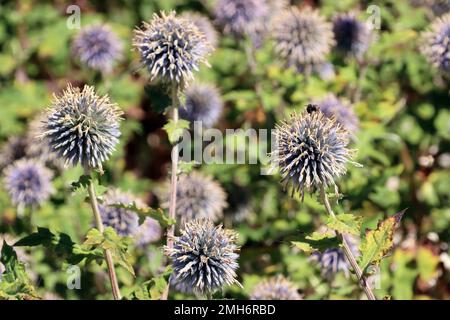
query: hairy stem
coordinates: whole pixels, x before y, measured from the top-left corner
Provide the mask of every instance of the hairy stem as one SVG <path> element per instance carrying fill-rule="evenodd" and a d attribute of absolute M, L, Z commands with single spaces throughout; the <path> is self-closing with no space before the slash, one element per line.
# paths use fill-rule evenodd
<path fill-rule="evenodd" d="M 172 160 L 171 175 L 170 194 L 169 213 L 169 217 L 174 220 L 176 219 L 176 209 L 177 187 L 178 156 L 179 156 L 178 142 L 176 142 L 172 149 Z M 172 91 L 171 95 L 172 103 L 172 113 L 174 124 L 178 123 L 179 115 L 179 108 L 178 89 L 178 85 L 174 83 L 172 86 Z M 167 247 L 172 250 L 173 247 L 173 239 L 175 232 L 175 223 L 169 227 L 167 234 Z M 169 291 L 169 285 L 168 285 L 162 295 L 161 300 L 167 300 Z"/>
<path fill-rule="evenodd" d="M 96 224 L 98 230 L 102 233 L 104 232 L 104 228 L 101 216 L 99 210 L 97 199 L 94 186 L 93 178 L 90 170 L 86 170 L 86 175 L 89 175 L 91 177 L 88 188 L 89 197 Z M 112 257 L 110 250 L 104 250 L 104 253 L 107 264 L 110 281 L 112 289 L 113 296 L 115 300 L 120 300 L 122 299 L 119 287 L 114 265 Z"/>
<path fill-rule="evenodd" d="M 364 291 L 366 295 L 369 300 L 377 300 L 367 280 L 358 264 L 356 259 L 347 241 L 344 236 L 340 233 L 336 231 L 338 237 L 341 239 L 345 255 L 356 275 L 359 281 L 359 285 Z M 321 188 L 321 197 L 327 212 L 330 216 L 335 217 L 335 214 L 332 209 L 327 195 L 323 186 Z"/>

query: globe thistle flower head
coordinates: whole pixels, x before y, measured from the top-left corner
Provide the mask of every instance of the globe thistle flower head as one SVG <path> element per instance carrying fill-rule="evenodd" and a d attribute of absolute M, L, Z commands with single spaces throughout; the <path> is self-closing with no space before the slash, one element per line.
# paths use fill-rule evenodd
<path fill-rule="evenodd" d="M 369 23 L 358 20 L 354 13 L 337 14 L 333 20 L 333 30 L 336 42 L 336 47 L 337 51 L 347 56 L 352 56 L 358 58 L 362 57 L 369 47 L 372 40 L 372 35 Z"/>
<path fill-rule="evenodd" d="M 4 182 L 5 188 L 9 195 L 13 204 L 22 207 L 36 207 L 40 205 L 49 198 L 53 191 L 52 184 L 51 185 L 52 174 L 50 170 L 44 167 L 42 163 L 36 160 L 30 159 L 21 159 L 16 161 L 5 169 L 4 175 L 5 173 Z"/>
<path fill-rule="evenodd" d="M 305 190 L 312 192 L 323 187 L 325 189 L 330 186 L 334 186 L 337 192 L 335 180 L 346 172 L 346 164 L 351 161 L 355 151 L 347 148 L 349 141 L 349 133 L 339 125 L 334 118 L 328 119 L 315 105 L 308 105 L 307 110 L 300 114 L 293 113 L 290 119 L 277 126 L 275 131 L 276 145 L 275 149 L 272 153 L 273 164 L 279 167 L 284 185 L 291 184 L 293 193 L 299 191 L 303 199 Z"/>
<path fill-rule="evenodd" d="M 325 61 L 325 62 L 313 65 L 313 71 L 317 73 L 320 78 L 321 79 L 325 81 L 333 80 L 336 76 L 335 71 L 333 64 L 327 61 Z"/>
<path fill-rule="evenodd" d="M 144 206 L 141 202 L 131 194 L 120 191 L 116 189 L 111 189 L 106 192 L 104 202 L 99 207 L 100 214 L 105 227 L 111 227 L 121 236 L 133 236 L 138 231 L 139 223 L 139 216 L 133 211 L 122 208 L 119 208 L 113 205 L 121 204 L 128 205 L 135 203 L 140 206 Z"/>
<path fill-rule="evenodd" d="M 136 246 L 143 248 L 149 244 L 157 241 L 161 238 L 162 234 L 162 229 L 158 222 L 154 218 L 146 217 L 144 221 L 138 228 L 134 236 Z"/>
<path fill-rule="evenodd" d="M 122 55 L 123 47 L 117 35 L 106 25 L 102 25 L 94 24 L 86 27 L 81 30 L 75 38 L 72 44 L 72 53 L 81 63 L 92 69 L 107 73 L 111 72 L 113 65 Z"/>
<path fill-rule="evenodd" d="M 296 286 L 291 282 L 283 276 L 279 275 L 265 280 L 256 285 L 251 294 L 250 297 L 251 300 L 301 300 L 302 298 L 298 292 Z"/>
<path fill-rule="evenodd" d="M 288 66 L 294 66 L 298 68 L 307 65 L 311 65 L 325 61 L 326 57 L 334 44 L 332 25 L 316 12 L 308 7 L 300 11 L 297 7 L 292 7 L 282 11 L 272 22 L 272 37 L 275 43 L 275 51 L 286 62 Z"/>
<path fill-rule="evenodd" d="M 350 133 L 354 133 L 358 130 L 359 122 L 358 118 L 351 108 L 351 106 L 344 103 L 340 100 L 333 94 L 330 94 L 315 103 L 326 117 L 331 118 L 335 118 L 337 123 L 338 123 Z"/>
<path fill-rule="evenodd" d="M 181 221 L 181 225 L 188 221 L 195 219 L 209 219 L 215 222 L 222 218 L 223 214 L 223 210 L 228 206 L 226 200 L 227 196 L 221 185 L 210 177 L 195 171 L 191 172 L 192 173 L 181 175 L 179 178 L 177 186 L 177 204 L 176 213 Z M 161 194 L 161 207 L 168 208 L 170 201 L 170 195 L 169 190 L 167 190 Z"/>
<path fill-rule="evenodd" d="M 185 105 L 179 110 L 181 118 L 188 120 L 192 123 L 195 121 L 200 121 L 205 128 L 211 128 L 219 119 L 223 109 L 223 102 L 219 92 L 215 86 L 207 84 L 192 84 L 186 89 L 185 96 Z"/>
<path fill-rule="evenodd" d="M 171 11 L 168 15 L 162 11 L 160 15 L 154 14 L 150 23 L 144 22 L 142 29 L 136 29 L 133 44 L 140 53 L 142 64 L 147 67 L 152 79 L 158 78 L 165 82 L 175 82 L 182 85 L 193 78 L 193 72 L 198 70 L 201 63 L 208 65 L 206 57 L 212 51 L 212 47 L 208 42 L 205 35 L 192 23 L 185 19 L 177 16 Z"/>
<path fill-rule="evenodd" d="M 223 29 L 226 34 L 230 34 L 238 38 L 242 38 L 246 35 L 253 36 L 260 32 L 264 29 L 265 18 L 269 15 L 269 8 L 267 0 L 218 0 L 214 9 L 217 24 L 223 27 Z"/>
<path fill-rule="evenodd" d="M 422 40 L 421 51 L 431 65 L 446 74 L 450 74 L 450 12 L 437 19 L 431 24 L 430 30 L 423 33 Z"/>
<path fill-rule="evenodd" d="M 11 164 L 15 161 L 20 159 L 26 156 L 25 151 L 27 147 L 27 141 L 26 137 L 22 136 L 12 136 L 0 147 L 0 170 L 6 167 Z"/>
<path fill-rule="evenodd" d="M 80 164 L 85 168 L 89 168 L 102 170 L 102 163 L 107 160 L 114 150 L 120 136 L 119 123 L 121 119 L 122 113 L 116 104 L 111 103 L 107 95 L 100 97 L 94 92 L 94 88 L 86 85 L 81 92 L 79 88 L 73 88 L 70 84 L 60 97 L 55 95 L 51 108 L 48 108 L 43 131 L 41 138 L 46 139 L 52 150 L 65 160 L 65 163 L 75 165 Z"/>
<path fill-rule="evenodd" d="M 171 277 L 171 282 L 174 287 L 183 292 L 202 294 L 212 293 L 222 288 L 226 285 L 236 284 L 240 285 L 236 278 L 237 262 L 238 256 L 237 252 L 239 248 L 236 244 L 237 235 L 234 231 L 223 229 L 222 226 L 214 226 L 210 220 L 204 219 L 189 221 L 180 232 L 180 236 L 174 238 L 173 248 L 165 247 L 165 254 L 172 259 L 173 273 Z"/>
<path fill-rule="evenodd" d="M 217 32 L 213 25 L 209 19 L 209 18 L 201 14 L 194 12 L 185 12 L 184 12 L 181 17 L 192 23 L 197 27 L 199 31 L 203 33 L 208 41 L 212 47 L 216 48 L 218 44 L 218 39 L 219 37 Z"/>

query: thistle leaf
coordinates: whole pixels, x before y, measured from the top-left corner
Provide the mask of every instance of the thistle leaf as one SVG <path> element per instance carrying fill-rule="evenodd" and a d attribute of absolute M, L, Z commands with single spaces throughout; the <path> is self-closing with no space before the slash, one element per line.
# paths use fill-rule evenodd
<path fill-rule="evenodd" d="M 327 249 L 331 248 L 335 248 L 339 247 L 340 243 L 338 238 L 334 234 L 328 233 L 321 233 L 315 232 L 308 236 L 302 238 L 301 241 L 291 241 L 292 245 L 305 253 L 310 254 L 317 251 L 321 252 Z"/>
<path fill-rule="evenodd" d="M 162 227 L 166 227 L 175 224 L 174 220 L 169 218 L 161 208 L 154 209 L 149 207 L 144 207 L 138 206 L 136 202 L 129 204 L 118 203 L 116 204 L 111 204 L 112 207 L 121 208 L 132 211 L 136 213 L 140 216 L 140 224 L 146 217 L 150 217 L 158 221 Z"/>
<path fill-rule="evenodd" d="M 397 229 L 400 222 L 406 209 L 403 210 L 384 220 L 379 222 L 377 228 L 374 230 L 366 230 L 366 236 L 361 243 L 359 248 L 361 253 L 361 255 L 359 263 L 363 273 L 370 264 L 378 265 L 383 258 L 390 252 L 393 247 L 393 236 L 396 229 Z"/>
<path fill-rule="evenodd" d="M 132 300 L 159 300 L 167 286 L 169 279 L 170 274 L 172 273 L 172 269 L 169 265 L 162 274 L 149 280 L 145 282 L 135 291 L 131 295 Z"/>
<path fill-rule="evenodd" d="M 354 235 L 359 236 L 360 234 L 361 224 L 362 220 L 361 217 L 350 214 L 339 214 L 334 217 L 330 216 L 326 222 L 327 227 L 340 233 L 345 233 Z"/>
<path fill-rule="evenodd" d="M 163 127 L 166 132 L 167 132 L 169 140 L 172 144 L 176 143 L 181 137 L 185 129 L 189 129 L 190 124 L 188 120 L 180 119 L 176 122 L 171 119 L 170 119 L 168 123 Z"/>

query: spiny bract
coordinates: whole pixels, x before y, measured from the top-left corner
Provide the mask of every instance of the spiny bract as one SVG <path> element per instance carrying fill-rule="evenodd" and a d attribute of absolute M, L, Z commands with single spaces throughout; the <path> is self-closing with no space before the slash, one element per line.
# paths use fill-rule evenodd
<path fill-rule="evenodd" d="M 216 18 L 216 22 L 223 27 L 225 33 L 238 37 L 244 37 L 245 35 L 254 36 L 264 28 L 265 19 L 269 13 L 269 8 L 267 0 L 218 0 L 214 9 L 214 11 Z"/>
<path fill-rule="evenodd" d="M 34 207 L 40 205 L 49 198 L 53 191 L 51 180 L 52 178 L 52 172 L 48 169 L 39 161 L 31 159 L 21 159 L 16 161 L 5 169 L 5 177 L 4 179 L 5 187 L 13 203 L 18 206 L 27 207 Z"/>
<path fill-rule="evenodd" d="M 368 48 L 372 40 L 372 36 L 370 27 L 368 23 L 358 20 L 354 13 L 337 14 L 333 20 L 333 30 L 336 42 L 336 50 L 348 56 L 353 56 L 357 58 L 361 58 Z"/>
<path fill-rule="evenodd" d="M 219 119 L 223 109 L 223 102 L 219 92 L 215 86 L 209 84 L 193 83 L 186 89 L 185 96 L 185 104 L 179 109 L 180 117 L 191 122 L 191 124 L 195 121 L 200 121 L 205 128 L 211 128 Z"/>
<path fill-rule="evenodd" d="M 135 30 L 135 35 L 133 41 L 133 45 L 138 49 L 141 56 L 141 62 L 147 67 L 152 79 L 158 78 L 166 82 L 170 82 L 174 81 L 181 84 L 185 83 L 193 78 L 193 72 L 199 70 L 199 66 L 202 62 L 208 65 L 206 57 L 212 51 L 212 47 L 207 41 L 206 37 L 194 24 L 183 18 L 176 16 L 174 11 L 167 14 L 162 11 L 160 15 L 154 14 L 150 23 L 143 22 L 143 28 Z"/>
<path fill-rule="evenodd" d="M 106 73 L 111 72 L 114 62 L 118 60 L 122 55 L 122 45 L 116 34 L 106 25 L 99 25 L 95 24 L 83 28 L 75 38 L 72 44 L 72 51 L 74 56 L 82 63 L 88 67 Z"/>
<path fill-rule="evenodd" d="M 207 218 L 215 222 L 223 217 L 223 211 L 227 206 L 226 200 L 227 196 L 221 185 L 210 177 L 195 171 L 180 176 L 177 186 L 177 203 L 176 214 L 181 220 L 181 224 L 194 219 Z M 168 191 L 161 194 L 162 201 L 161 206 L 168 209 L 170 201 L 170 193 Z"/>
<path fill-rule="evenodd" d="M 316 12 L 308 7 L 300 11 L 297 7 L 292 7 L 282 11 L 272 22 L 272 36 L 275 42 L 275 50 L 280 57 L 285 60 L 288 66 L 300 67 L 307 65 L 311 65 L 325 61 L 326 57 L 330 51 L 334 42 L 332 29 L 332 25 Z"/>
<path fill-rule="evenodd" d="M 239 255 L 236 253 L 239 249 L 236 243 L 237 235 L 234 231 L 223 229 L 222 226 L 214 226 L 210 220 L 202 219 L 188 222 L 180 232 L 180 236 L 174 238 L 174 244 L 173 248 L 165 247 L 165 252 L 172 260 L 173 273 L 171 277 L 171 282 L 174 287 L 182 292 L 197 293 L 201 294 L 212 293 L 226 285 L 239 284 L 236 278 L 236 270 L 238 266 L 237 260 Z"/>
<path fill-rule="evenodd" d="M 138 215 L 133 211 L 113 206 L 120 204 L 129 205 L 133 203 L 143 206 L 142 202 L 141 202 L 131 194 L 120 191 L 116 189 L 109 189 L 105 195 L 105 199 L 103 204 L 99 205 L 99 211 L 105 227 L 113 227 L 119 236 L 133 236 L 138 231 L 139 221 Z"/>
<path fill-rule="evenodd" d="M 351 106 L 343 102 L 339 99 L 333 94 L 328 94 L 327 96 L 316 102 L 320 110 L 326 117 L 330 118 L 335 117 L 336 121 L 344 128 L 350 133 L 354 133 L 358 130 L 359 122 L 358 118 L 354 112 Z"/>
<path fill-rule="evenodd" d="M 276 143 L 276 147 L 272 155 L 273 164 L 280 168 L 282 179 L 285 185 L 290 184 L 293 186 L 292 193 L 299 191 L 303 197 L 305 189 L 311 192 L 322 187 L 326 188 L 333 185 L 337 190 L 335 179 L 346 173 L 346 165 L 354 155 L 354 151 L 347 148 L 349 141 L 349 134 L 333 119 L 326 118 L 323 113 L 318 110 L 311 109 L 300 114 L 293 113 L 289 120 L 277 126 L 275 131 Z"/>
<path fill-rule="evenodd" d="M 250 300 L 300 300 L 302 299 L 300 295 L 297 290 L 296 286 L 282 275 L 278 275 L 265 280 L 257 284 L 250 295 Z"/>
<path fill-rule="evenodd" d="M 114 150 L 120 136 L 119 123 L 123 114 L 116 104 L 111 103 L 107 95 L 100 97 L 94 92 L 94 88 L 86 85 L 81 92 L 79 88 L 74 88 L 69 84 L 67 88 L 60 97 L 55 95 L 51 107 L 47 109 L 42 138 L 46 140 L 50 145 L 51 149 L 56 152 L 64 159 L 66 164 L 71 164 L 74 166 L 80 164 L 85 168 L 102 169 L 102 163 L 107 160 Z"/>
<path fill-rule="evenodd" d="M 421 51 L 427 59 L 429 63 L 446 74 L 450 74 L 450 13 L 449 13 L 437 19 L 432 23 L 429 31 L 423 33 L 422 40 Z"/>

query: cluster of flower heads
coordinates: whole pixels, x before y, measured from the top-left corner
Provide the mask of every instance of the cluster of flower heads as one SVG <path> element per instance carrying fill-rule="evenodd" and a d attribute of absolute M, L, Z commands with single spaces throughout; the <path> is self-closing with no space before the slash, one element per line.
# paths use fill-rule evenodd
<path fill-rule="evenodd" d="M 205 294 L 212 293 L 222 288 L 226 285 L 239 284 L 236 278 L 236 271 L 238 267 L 237 259 L 239 247 L 236 245 L 237 235 L 234 231 L 223 229 L 222 226 L 214 226 L 210 220 L 204 219 L 189 221 L 180 232 L 180 236 L 174 238 L 174 243 L 173 248 L 165 247 L 165 254 L 172 259 L 173 273 L 170 280 L 173 287 L 180 291 L 188 293 Z"/>
<path fill-rule="evenodd" d="M 446 74 L 450 74 L 450 12 L 436 19 L 431 25 L 430 30 L 423 33 L 422 40 L 421 51 L 431 65 Z"/>
<path fill-rule="evenodd" d="M 51 180 L 53 175 L 51 171 L 44 166 L 41 162 L 33 159 L 21 159 L 14 162 L 4 170 L 4 185 L 14 205 L 21 207 L 35 207 L 39 206 L 50 197 L 53 191 Z"/>
<path fill-rule="evenodd" d="M 195 83 L 186 88 L 185 95 L 185 104 L 179 109 L 180 117 L 189 121 L 192 123 L 196 121 L 202 122 L 202 125 L 206 128 L 212 127 L 219 119 L 223 109 L 223 102 L 217 88 L 214 85 Z"/>
<path fill-rule="evenodd" d="M 205 35 L 206 39 L 212 47 L 216 48 L 218 44 L 219 35 L 211 22 L 209 18 L 199 13 L 193 12 L 185 12 L 180 16 L 183 18 L 194 24 L 199 30 L 201 32 Z"/>
<path fill-rule="evenodd" d="M 325 278 L 330 279 L 335 276 L 339 272 L 343 272 L 347 278 L 350 274 L 350 266 L 343 250 L 339 248 L 331 248 L 325 250 L 322 252 L 315 252 L 311 255 L 310 259 L 317 262 L 322 270 L 322 274 Z M 346 241 L 354 255 L 357 256 L 359 255 L 358 246 L 358 241 L 354 238 L 349 236 L 345 236 Z"/>
<path fill-rule="evenodd" d="M 122 55 L 123 47 L 117 35 L 106 25 L 101 25 L 95 24 L 83 28 L 77 35 L 72 43 L 72 53 L 81 63 L 92 69 L 107 73 L 111 72 L 113 65 Z"/>
<path fill-rule="evenodd" d="M 275 40 L 275 50 L 280 57 L 285 60 L 288 66 L 294 66 L 301 69 L 302 68 L 324 62 L 331 49 L 335 42 L 333 36 L 332 25 L 316 12 L 308 7 L 300 11 L 297 7 L 291 7 L 283 11 L 272 20 L 271 27 L 272 38 Z"/>
<path fill-rule="evenodd" d="M 214 13 L 216 18 L 216 22 L 222 27 L 225 33 L 230 34 L 236 37 L 240 38 L 248 35 L 252 36 L 262 31 L 264 27 L 264 18 L 268 16 L 269 12 L 268 0 L 218 0 L 214 9 Z"/>
<path fill-rule="evenodd" d="M 308 105 L 307 110 L 300 114 L 293 113 L 290 119 L 277 126 L 275 133 L 277 146 L 272 155 L 273 164 L 279 167 L 282 175 L 282 180 L 285 185 L 292 184 L 292 193 L 299 191 L 303 197 L 305 190 L 312 191 L 333 186 L 337 189 L 335 179 L 343 175 L 346 171 L 346 165 L 353 157 L 354 151 L 348 148 L 349 140 L 349 133 L 338 124 L 334 118 L 329 119 L 314 105 Z"/>
<path fill-rule="evenodd" d="M 142 206 L 142 203 L 132 195 L 115 189 L 109 189 L 105 195 L 103 203 L 99 207 L 101 217 L 105 226 L 114 228 L 117 233 L 122 236 L 132 236 L 137 232 L 139 225 L 139 216 L 133 211 L 113 206 L 119 204 L 129 205 L 135 203 Z"/>
<path fill-rule="evenodd" d="M 175 16 L 175 12 L 166 13 L 162 12 L 160 15 L 154 14 L 150 23 L 144 22 L 142 29 L 136 29 L 133 44 L 138 50 L 140 54 L 142 64 L 147 67 L 152 79 L 157 78 L 165 82 L 176 82 L 182 84 L 187 82 L 193 78 L 193 71 L 197 71 L 201 63 L 207 64 L 206 56 L 212 51 L 212 46 L 208 42 L 205 35 L 192 23 L 187 19 Z"/>
<path fill-rule="evenodd" d="M 42 138 L 46 139 L 52 150 L 65 160 L 65 163 L 75 165 L 80 164 L 85 168 L 102 169 L 102 163 L 107 160 L 117 145 L 120 134 L 119 125 L 122 116 L 122 112 L 116 104 L 111 103 L 107 95 L 100 97 L 94 92 L 94 88 L 86 85 L 82 90 L 73 87 L 69 84 L 67 88 L 60 97 L 55 95 L 51 107 L 47 109 L 47 112 L 43 129 Z"/>
<path fill-rule="evenodd" d="M 324 115 L 329 118 L 335 117 L 336 121 L 351 134 L 355 133 L 358 129 L 359 125 L 359 121 L 351 106 L 343 102 L 334 95 L 330 93 L 325 97 L 315 103 Z"/>
<path fill-rule="evenodd" d="M 362 57 L 369 47 L 372 40 L 372 35 L 370 25 L 366 22 L 358 20 L 354 13 L 345 13 L 336 15 L 333 20 L 333 30 L 336 43 L 336 47 L 337 51 L 347 56 L 352 56 L 358 58 Z"/>
<path fill-rule="evenodd" d="M 278 275 L 264 280 L 255 286 L 253 290 L 250 295 L 250 300 L 301 300 L 302 298 L 298 292 L 296 286 L 282 275 Z"/>
<path fill-rule="evenodd" d="M 176 214 L 180 219 L 182 224 L 191 220 L 205 218 L 215 222 L 221 219 L 223 215 L 223 211 L 227 206 L 226 200 L 227 196 L 221 185 L 210 177 L 195 171 L 188 174 L 184 174 L 179 177 L 177 187 L 177 203 Z M 168 208 L 170 201 L 170 194 L 168 189 L 167 192 L 162 192 L 161 197 L 161 207 Z"/>

